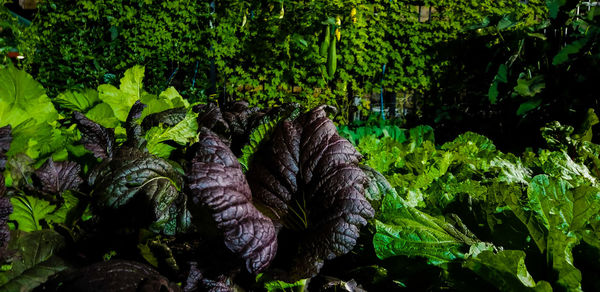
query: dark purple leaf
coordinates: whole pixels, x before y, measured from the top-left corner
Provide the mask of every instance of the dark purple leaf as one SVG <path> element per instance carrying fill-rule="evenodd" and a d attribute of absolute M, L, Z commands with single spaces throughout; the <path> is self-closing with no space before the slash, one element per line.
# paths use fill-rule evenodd
<path fill-rule="evenodd" d="M 219 108 L 216 104 L 208 104 L 204 105 L 200 105 L 194 106 L 194 111 L 198 113 L 197 121 L 199 128 L 205 127 L 205 128 L 209 129 L 218 135 L 224 143 L 229 143 L 231 136 L 228 123 L 225 121 Z"/>
<path fill-rule="evenodd" d="M 113 213 L 112 216 L 103 216 L 108 220 L 116 220 L 124 224 L 129 223 L 144 226 L 151 224 L 150 229 L 156 232 L 172 235 L 187 228 L 188 214 L 185 210 L 186 200 L 184 196 L 180 196 L 179 188 L 183 185 L 183 179 L 170 163 L 163 159 L 157 158 L 148 153 L 135 148 L 122 147 L 117 151 L 112 159 L 105 160 L 89 174 L 88 182 L 93 188 L 94 203 L 97 209 Z"/>
<path fill-rule="evenodd" d="M 8 225 L 6 224 L 9 218 L 9 215 L 13 212 L 13 208 L 10 202 L 9 198 L 5 197 L 0 194 L 0 260 L 3 258 L 2 255 L 5 248 L 10 238 L 10 233 Z M 0 174 L 0 178 L 5 179 L 1 176 Z"/>
<path fill-rule="evenodd" d="M 108 129 L 90 120 L 80 113 L 75 111 L 74 116 L 75 121 L 78 125 L 78 127 L 82 134 L 82 140 L 84 147 L 93 153 L 95 157 L 104 159 L 112 157 L 114 148 L 114 129 Z"/>
<path fill-rule="evenodd" d="M 137 262 L 121 260 L 111 260 L 90 265 L 77 270 L 72 270 L 61 273 L 51 280 L 44 284 L 41 290 L 46 291 L 77 291 L 100 292 L 108 291 L 133 292 L 169 292 L 182 291 L 179 287 L 160 274 L 150 266 Z"/>
<path fill-rule="evenodd" d="M 0 128 L 0 172 L 4 170 L 7 159 L 6 155 L 5 155 L 8 151 L 10 147 L 11 141 L 12 143 L 11 126 L 9 125 L 5 126 Z"/>
<path fill-rule="evenodd" d="M 44 165 L 34 172 L 37 178 L 38 178 L 41 185 L 41 190 L 44 192 L 54 194 L 59 194 L 67 190 L 78 190 L 80 185 L 83 183 L 83 179 L 79 175 L 81 168 L 77 163 L 69 161 L 55 162 L 50 158 Z"/>
<path fill-rule="evenodd" d="M 326 107 L 322 106 L 300 116 L 292 122 L 283 121 L 274 132 L 271 140 L 257 155 L 254 162 L 247 175 L 255 199 L 264 205 L 265 213 L 285 228 L 294 230 L 302 234 L 298 242 L 297 254 L 285 262 L 293 261 L 292 268 L 286 280 L 296 280 L 316 275 L 325 261 L 350 252 L 354 247 L 359 235 L 359 229 L 366 224 L 368 219 L 373 217 L 374 211 L 364 196 L 366 177 L 358 165 L 361 156 L 348 141 L 339 136 L 333 123 L 327 118 Z"/>
<path fill-rule="evenodd" d="M 253 206 L 250 189 L 242 172 L 240 164 L 229 148 L 213 132 L 203 127 L 200 132 L 200 141 L 192 146 L 189 151 L 191 158 L 190 169 L 187 173 L 190 205 L 195 206 L 204 206 L 209 209 L 218 229 L 222 230 L 227 248 L 245 260 L 247 270 L 252 273 L 258 273 L 268 266 L 276 252 L 277 246 L 275 229 L 271 220 L 263 215 Z"/>
<path fill-rule="evenodd" d="M 142 137 L 142 126 L 135 121 L 141 117 L 142 112 L 147 105 L 143 104 L 138 100 L 134 104 L 130 110 L 125 123 L 125 127 L 127 136 L 127 140 L 126 144 L 130 147 L 139 148 L 143 145 L 144 141 Z"/>

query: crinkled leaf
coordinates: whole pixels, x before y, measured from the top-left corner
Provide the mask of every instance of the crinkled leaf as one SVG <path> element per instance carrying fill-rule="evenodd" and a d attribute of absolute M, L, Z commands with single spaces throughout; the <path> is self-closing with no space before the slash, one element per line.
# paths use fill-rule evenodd
<path fill-rule="evenodd" d="M 221 137 L 221 138 L 226 144 L 230 142 L 231 135 L 229 130 L 229 124 L 224 119 L 220 109 L 216 104 L 211 103 L 209 104 L 202 104 L 194 106 L 193 110 L 198 113 L 197 123 L 199 127 L 204 127 L 212 131 Z"/>
<path fill-rule="evenodd" d="M 160 157 L 169 157 L 170 151 L 165 153 L 165 150 L 172 150 L 172 147 L 165 147 L 163 142 L 172 141 L 183 146 L 191 142 L 196 138 L 198 127 L 196 120 L 196 114 L 189 110 L 183 120 L 172 126 L 161 126 L 153 127 L 144 135 L 147 142 L 146 146 L 149 152 Z"/>
<path fill-rule="evenodd" d="M 244 170 L 247 171 L 250 161 L 252 157 L 257 151 L 262 141 L 267 139 L 270 135 L 279 121 L 279 119 L 274 119 L 261 124 L 255 129 L 251 133 L 249 138 L 249 142 L 242 148 L 242 156 L 238 159 Z"/>
<path fill-rule="evenodd" d="M 434 129 L 429 126 L 425 125 L 420 125 L 409 130 L 409 135 L 411 143 L 410 142 L 411 147 L 410 148 L 411 150 L 416 148 L 420 146 L 426 141 L 429 141 L 433 143 L 435 142 L 434 134 L 433 130 Z"/>
<path fill-rule="evenodd" d="M 373 243 L 376 255 L 382 259 L 398 255 L 411 256 L 421 256 L 427 258 L 431 264 L 441 264 L 458 259 L 463 257 L 461 250 L 465 248 L 465 243 L 472 244 L 473 240 L 468 238 L 449 223 L 431 216 L 407 205 L 405 201 L 394 192 L 386 194 L 376 224 L 376 233 L 373 238 Z"/>
<path fill-rule="evenodd" d="M 177 171 L 166 161 L 134 148 L 122 148 L 115 155 L 112 160 L 105 161 L 91 173 L 88 179 L 89 184 L 93 186 L 93 195 L 96 207 L 105 211 L 117 211 L 126 206 L 140 213 L 135 217 L 136 223 L 147 225 L 154 231 L 172 235 L 178 230 L 183 230 L 187 227 L 185 223 L 188 215 L 185 211 L 185 198 L 179 196 L 179 191 L 182 184 L 182 179 Z M 125 217 L 131 214 L 120 214 Z"/>
<path fill-rule="evenodd" d="M 368 218 L 372 218 L 374 211 L 364 196 L 364 186 L 367 178 L 358 165 L 361 156 L 348 141 L 339 136 L 333 123 L 327 118 L 326 107 L 322 106 L 314 109 L 291 122 L 286 120 L 282 121 L 273 133 L 269 142 L 256 155 L 255 161 L 248 171 L 248 176 L 253 195 L 265 206 L 261 210 L 287 228 L 304 234 L 298 242 L 298 253 L 292 257 L 293 265 L 289 274 L 290 280 L 312 277 L 317 274 L 326 259 L 331 259 L 349 252 L 356 244 L 360 227 L 366 224 Z"/>
<path fill-rule="evenodd" d="M 16 251 L 16 255 L 12 263 L 12 269 L 0 272 L 0 289 L 4 291 L 30 291 L 46 281 L 51 276 L 67 268 L 67 264 L 55 254 L 64 246 L 64 239 L 61 235 L 50 229 L 46 229 L 29 233 L 20 231 L 16 231 L 11 234 L 11 240 L 7 249 Z"/>
<path fill-rule="evenodd" d="M 7 160 L 6 154 L 10 148 L 10 147 L 12 140 L 12 134 L 11 136 L 12 127 L 9 125 L 7 125 L 3 127 L 0 127 L 0 173 L 4 171 Z M 0 182 L 1 183 L 3 184 L 3 182 Z"/>
<path fill-rule="evenodd" d="M 36 123 L 47 123 L 55 121 L 58 117 L 58 113 L 51 102 L 41 84 L 36 81 L 27 73 L 12 66 L 0 68 L 0 99 L 0 127 L 9 124 L 14 127 L 29 119 L 33 119 Z"/>
<path fill-rule="evenodd" d="M 578 186 L 584 184 L 596 185 L 597 180 L 591 173 L 589 169 L 584 165 L 576 162 L 565 152 L 550 152 L 542 166 L 543 172 L 553 177 L 560 178 L 569 182 L 574 186 Z"/>
<path fill-rule="evenodd" d="M 495 253 L 491 251 L 485 250 L 475 257 L 468 258 L 463 264 L 463 266 L 473 271 L 478 275 L 490 282 L 496 287 L 503 291 L 553 291 L 549 283 L 545 281 L 541 281 L 537 283 L 535 281 L 528 271 L 525 264 L 525 253 L 520 250 L 506 250 Z"/>
<path fill-rule="evenodd" d="M 10 175 L 11 186 L 17 188 L 22 188 L 31 183 L 32 181 L 31 176 L 34 171 L 33 165 L 34 161 L 28 156 L 24 154 L 20 153 L 13 156 L 7 161 L 6 168 L 9 170 L 8 175 Z"/>
<path fill-rule="evenodd" d="M 136 101 L 141 100 L 145 100 L 148 93 L 143 90 L 144 67 L 138 65 L 129 69 L 124 73 L 124 77 L 120 81 L 120 88 L 117 88 L 111 85 L 107 84 L 100 85 L 98 88 L 99 95 L 99 99 L 108 104 L 109 104 L 118 120 L 124 122 L 126 119 L 131 108 Z"/>
<path fill-rule="evenodd" d="M 527 192 L 529 200 L 528 205 L 536 213 L 536 219 L 542 222 L 548 229 L 547 249 L 552 261 L 553 268 L 559 273 L 558 278 L 558 283 L 570 290 L 581 290 L 581 272 L 574 266 L 572 252 L 572 248 L 578 243 L 578 239 L 572 232 L 572 224 L 574 216 L 574 200 L 573 193 L 569 191 L 569 185 L 565 180 L 559 179 L 553 179 L 545 175 L 538 175 L 532 179 Z"/>
<path fill-rule="evenodd" d="M 59 194 L 67 190 L 79 190 L 79 185 L 83 183 L 83 179 L 79 175 L 81 168 L 79 164 L 70 161 L 54 162 L 51 157 L 42 167 L 35 171 L 35 174 L 39 181 L 42 191 L 53 194 Z"/>
<path fill-rule="evenodd" d="M 95 123 L 87 118 L 82 114 L 78 112 L 73 113 L 75 121 L 78 125 L 79 130 L 82 132 L 82 142 L 86 149 L 90 151 L 98 158 L 106 159 L 113 157 L 114 145 L 114 129 L 108 129 L 100 125 Z"/>
<path fill-rule="evenodd" d="M 30 231 L 41 230 L 40 220 L 45 219 L 47 215 L 55 210 L 56 206 L 45 200 L 30 196 L 14 196 L 10 198 L 10 200 L 13 206 L 13 212 L 10 216 L 10 220 L 16 221 L 18 230 L 29 232 Z"/>
<path fill-rule="evenodd" d="M 0 189 L 0 262 L 4 260 L 4 250 L 8 243 L 10 239 L 10 234 L 9 227 L 7 224 L 10 215 L 13 211 L 13 208 L 9 198 L 5 197 Z M 0 179 L 4 179 L 0 173 Z"/>
<path fill-rule="evenodd" d="M 66 271 L 61 273 L 55 278 L 44 284 L 42 290 L 47 291 L 154 291 L 175 292 L 182 291 L 179 287 L 160 274 L 150 266 L 137 262 L 122 260 L 108 260 L 110 261 L 99 262 L 79 269 Z"/>
<path fill-rule="evenodd" d="M 98 97 L 98 92 L 93 89 L 85 89 L 83 90 L 73 90 L 64 92 L 58 95 L 53 101 L 59 105 L 64 109 L 68 109 L 74 111 L 85 112 L 89 110 L 97 104 L 100 103 L 100 99 Z"/>
<path fill-rule="evenodd" d="M 127 140 L 123 145 L 128 147 L 139 148 L 143 145 L 145 141 L 142 136 L 142 128 L 138 120 L 141 116 L 143 111 L 147 106 L 138 100 L 134 104 L 130 110 L 127 117 L 125 124 L 125 128 L 127 136 Z"/>
<path fill-rule="evenodd" d="M 245 260 L 247 270 L 252 273 L 258 273 L 269 265 L 276 253 L 277 245 L 275 228 L 271 220 L 256 209 L 252 204 L 252 197 L 250 189 L 242 172 L 240 164 L 229 148 L 213 133 L 205 128 L 201 129 L 199 142 L 190 148 L 191 162 L 191 169 L 186 173 L 190 191 L 190 204 L 195 207 L 204 206 L 209 209 L 218 229 L 223 232 L 225 244 L 230 250 Z"/>

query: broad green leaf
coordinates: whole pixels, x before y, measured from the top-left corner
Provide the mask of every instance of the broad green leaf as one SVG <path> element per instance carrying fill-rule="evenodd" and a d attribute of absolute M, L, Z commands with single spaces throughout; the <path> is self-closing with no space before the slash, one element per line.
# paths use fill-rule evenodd
<path fill-rule="evenodd" d="M 103 102 L 96 105 L 89 110 L 85 114 L 86 117 L 100 125 L 106 128 L 115 128 L 120 125 L 120 123 L 112 109 L 109 104 Z"/>
<path fill-rule="evenodd" d="M 147 148 L 149 152 L 160 157 L 168 157 L 173 147 L 166 147 L 161 144 L 166 141 L 173 141 L 182 146 L 192 141 L 196 137 L 198 129 L 198 125 L 196 120 L 197 114 L 191 111 L 188 111 L 184 119 L 172 127 L 166 127 L 161 125 L 156 127 L 153 127 L 145 133 L 145 137 L 147 144 Z"/>
<path fill-rule="evenodd" d="M 530 111 L 540 106 L 542 102 L 542 98 L 534 98 L 522 103 L 517 110 L 516 115 L 521 116 Z"/>
<path fill-rule="evenodd" d="M 85 112 L 92 108 L 95 105 L 100 102 L 97 91 L 93 89 L 85 89 L 83 90 L 73 90 L 64 92 L 58 95 L 53 101 L 60 106 L 65 109 L 69 109 L 74 111 Z"/>
<path fill-rule="evenodd" d="M 498 157 L 491 161 L 491 166 L 499 169 L 500 173 L 496 179 L 501 182 L 512 183 L 517 183 L 527 185 L 532 173 L 532 171 L 524 166 L 517 157 L 516 162 L 512 162 L 504 158 Z"/>
<path fill-rule="evenodd" d="M 496 183 L 488 188 L 490 192 L 496 194 L 510 209 L 515 215 L 526 227 L 529 232 L 529 236 L 533 239 L 540 252 L 544 252 L 547 247 L 547 239 L 548 231 L 547 227 L 542 220 L 538 220 L 540 215 L 535 212 L 534 208 L 526 207 L 524 205 L 521 198 L 523 193 L 520 186 Z"/>
<path fill-rule="evenodd" d="M 12 65 L 0 70 L 0 127 L 10 124 L 14 128 L 18 125 L 27 120 L 32 119 L 37 123 L 49 123 L 57 120 L 58 114 L 41 84 L 35 81 L 27 72 L 16 69 Z"/>
<path fill-rule="evenodd" d="M 392 192 L 387 194 L 382 203 L 380 214 L 375 222 L 376 232 L 373 238 L 373 243 L 376 255 L 381 259 L 402 255 L 407 256 L 421 256 L 427 258 L 429 262 L 436 265 L 446 263 L 463 257 L 462 249 L 468 244 L 472 244 L 476 241 L 462 233 L 448 222 L 431 216 L 407 205 L 401 197 Z"/>
<path fill-rule="evenodd" d="M 46 221 L 50 224 L 61 224 L 68 223 L 74 219 L 69 217 L 73 214 L 79 204 L 79 199 L 70 191 L 66 191 L 61 194 L 61 196 L 63 199 L 64 203 L 54 211 L 46 216 Z"/>
<path fill-rule="evenodd" d="M 548 282 L 542 281 L 536 283 L 528 271 L 525 264 L 525 252 L 518 250 L 506 250 L 495 253 L 488 250 L 484 250 L 476 256 L 468 258 L 462 265 L 471 270 L 494 285 L 502 291 L 547 291 L 551 292 L 552 288 Z"/>
<path fill-rule="evenodd" d="M 134 66 L 126 71 L 123 78 L 120 81 L 120 88 L 117 88 L 111 85 L 107 84 L 100 85 L 98 88 L 99 95 L 99 99 L 108 104 L 109 104 L 118 120 L 124 122 L 126 119 L 130 109 L 136 101 L 146 99 L 149 94 L 143 90 L 144 66 Z"/>
<path fill-rule="evenodd" d="M 10 149 L 7 153 L 9 157 L 19 153 L 23 153 L 34 159 L 61 149 L 66 145 L 66 138 L 61 130 L 47 123 L 35 123 L 34 119 L 30 119 L 13 128 L 12 134 L 13 138 Z"/>
<path fill-rule="evenodd" d="M 10 216 L 9 219 L 17 222 L 17 229 L 23 231 L 29 232 L 30 231 L 41 230 L 40 220 L 45 219 L 52 212 L 56 209 L 56 206 L 47 201 L 30 196 L 14 196 L 10 198 L 10 200 L 13 206 L 13 212 Z"/>
<path fill-rule="evenodd" d="M 574 186 L 579 186 L 583 184 L 589 184 L 594 185 L 597 183 L 597 179 L 593 176 L 588 168 L 584 165 L 575 162 L 567 153 L 560 151 L 553 151 L 555 152 L 550 152 L 542 166 L 543 171 L 550 176 L 566 180 Z"/>
<path fill-rule="evenodd" d="M 158 267 L 158 260 L 146 242 L 146 244 L 139 243 L 137 246 L 143 258 L 154 267 Z"/>
<path fill-rule="evenodd" d="M 552 261 L 553 268 L 558 272 L 558 283 L 564 287 L 571 291 L 581 291 L 581 272 L 574 266 L 572 252 L 573 247 L 579 243 L 579 240 L 573 232 L 571 224 L 574 217 L 574 200 L 573 193 L 569 191 L 569 185 L 565 180 L 559 179 L 552 179 L 545 175 L 537 175 L 531 182 L 528 189 L 529 207 L 535 212 L 537 220 L 541 221 L 549 229 L 547 244 L 547 249 Z"/>
<path fill-rule="evenodd" d="M 559 65 L 569 60 L 569 55 L 578 53 L 587 43 L 589 38 L 585 37 L 580 39 L 576 40 L 562 48 L 556 56 L 554 56 L 552 63 L 554 66 Z"/>
<path fill-rule="evenodd" d="M 488 97 L 491 103 L 494 104 L 498 101 L 497 100 L 499 94 L 498 87 L 500 83 L 505 83 L 509 82 L 507 77 L 508 73 L 507 67 L 505 64 L 501 64 L 498 69 L 497 73 L 494 78 L 488 92 Z"/>
<path fill-rule="evenodd" d="M 15 251 L 17 255 L 13 258 L 11 270 L 0 272 L 0 290 L 5 291 L 30 291 L 41 284 L 47 281 L 49 277 L 67 268 L 66 264 L 62 259 L 55 255 L 64 245 L 64 239 L 61 235 L 50 229 L 45 229 L 29 233 L 20 231 L 11 232 L 11 239 L 6 249 Z"/>
<path fill-rule="evenodd" d="M 426 141 L 431 141 L 429 142 L 434 143 L 435 141 L 433 129 L 429 126 L 425 125 L 421 125 L 410 129 L 409 131 L 409 135 L 411 143 L 410 142 L 411 147 L 410 149 L 412 150 L 420 146 Z"/>
<path fill-rule="evenodd" d="M 551 18 L 556 18 L 560 9 L 561 6 L 565 5 L 567 0 L 546 0 L 546 4 L 548 8 L 550 15 Z"/>

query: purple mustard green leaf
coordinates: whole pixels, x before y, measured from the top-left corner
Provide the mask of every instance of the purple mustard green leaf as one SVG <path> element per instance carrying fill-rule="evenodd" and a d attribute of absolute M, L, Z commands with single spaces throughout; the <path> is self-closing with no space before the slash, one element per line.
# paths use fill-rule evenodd
<path fill-rule="evenodd" d="M 4 257 L 4 250 L 10 239 L 10 232 L 9 227 L 7 224 L 10 215 L 13 211 L 13 207 L 8 197 L 4 197 L 0 192 L 0 262 Z M 0 174 L 0 178 L 3 180 L 4 179 Z"/>
<path fill-rule="evenodd" d="M 67 190 L 78 190 L 80 185 L 84 182 L 80 175 L 81 169 L 80 165 L 74 162 L 70 161 L 54 162 L 52 158 L 49 158 L 44 165 L 34 172 L 35 176 L 39 181 L 40 189 L 42 192 L 54 194 L 59 194 Z"/>
<path fill-rule="evenodd" d="M 350 252 L 356 244 L 361 226 L 366 225 L 368 219 L 374 217 L 374 211 L 364 195 L 367 178 L 363 171 L 358 166 L 361 156 L 347 140 L 338 135 L 333 122 L 326 117 L 329 107 L 321 106 L 310 111 L 291 121 L 284 120 L 274 131 L 271 139 L 257 154 L 247 174 L 253 195 L 260 204 L 261 210 L 275 221 L 279 228 L 289 230 L 298 235 L 296 254 L 290 258 L 292 268 L 287 269 L 286 281 L 312 277 L 318 273 L 325 261 Z"/>
<path fill-rule="evenodd" d="M 186 200 L 179 191 L 183 183 L 180 175 L 168 161 L 155 157 L 138 149 L 123 147 L 116 152 L 113 158 L 103 161 L 97 168 L 90 172 L 88 179 L 89 185 L 93 186 L 92 194 L 95 205 L 99 210 L 117 213 L 116 217 L 123 219 L 136 219 L 131 224 L 145 226 L 150 225 L 150 229 L 155 232 L 162 232 L 172 236 L 176 231 L 185 229 L 187 213 L 185 209 Z M 128 212 L 136 212 L 136 216 L 133 216 Z"/>
<path fill-rule="evenodd" d="M 0 171 L 3 171 L 5 167 L 7 159 L 6 154 L 8 151 L 10 147 L 10 145 L 12 141 L 12 137 L 11 133 L 12 127 L 9 125 L 7 125 L 3 127 L 0 127 Z"/>
<path fill-rule="evenodd" d="M 127 137 L 126 145 L 130 147 L 140 148 L 143 145 L 144 141 L 142 133 L 142 127 L 137 121 L 141 116 L 143 111 L 147 106 L 138 100 L 134 104 L 130 110 L 126 119 L 125 126 Z"/>
<path fill-rule="evenodd" d="M 54 278 L 42 285 L 44 291 L 119 291 L 126 292 L 149 291 L 157 291 L 172 292 L 181 291 L 180 287 L 170 281 L 150 266 L 138 262 L 122 260 L 109 260 L 111 261 L 100 262 L 78 269 L 73 269 L 65 271 L 59 274 Z"/>
<path fill-rule="evenodd" d="M 78 125 L 78 127 L 82 134 L 82 142 L 85 148 L 93 153 L 95 157 L 105 159 L 112 157 L 115 146 L 114 133 L 114 129 L 108 129 L 90 120 L 80 113 L 75 111 L 73 114 L 75 121 Z"/>
<path fill-rule="evenodd" d="M 276 231 L 271 220 L 256 209 L 252 202 L 252 196 L 240 165 L 235 156 L 227 146 L 221 141 L 217 135 L 206 128 L 201 128 L 199 136 L 199 142 L 193 145 L 188 152 L 190 156 L 190 168 L 187 173 L 190 207 L 205 207 L 209 209 L 218 229 L 223 233 L 226 247 L 245 261 L 247 270 L 251 273 L 257 273 L 265 269 L 271 262 L 277 250 Z"/>

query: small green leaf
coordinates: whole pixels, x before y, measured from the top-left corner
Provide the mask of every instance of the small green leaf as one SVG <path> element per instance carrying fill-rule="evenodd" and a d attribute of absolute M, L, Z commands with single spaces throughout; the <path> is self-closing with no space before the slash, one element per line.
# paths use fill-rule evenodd
<path fill-rule="evenodd" d="M 518 109 L 516 113 L 519 116 L 521 116 L 532 110 L 538 108 L 541 104 L 543 99 L 539 98 L 533 98 L 521 104 Z"/>
<path fill-rule="evenodd" d="M 552 64 L 556 66 L 557 65 L 563 64 L 565 62 L 569 60 L 569 55 L 578 53 L 587 43 L 589 38 L 585 37 L 577 40 L 569 44 L 562 48 L 560 52 L 553 58 Z"/>

